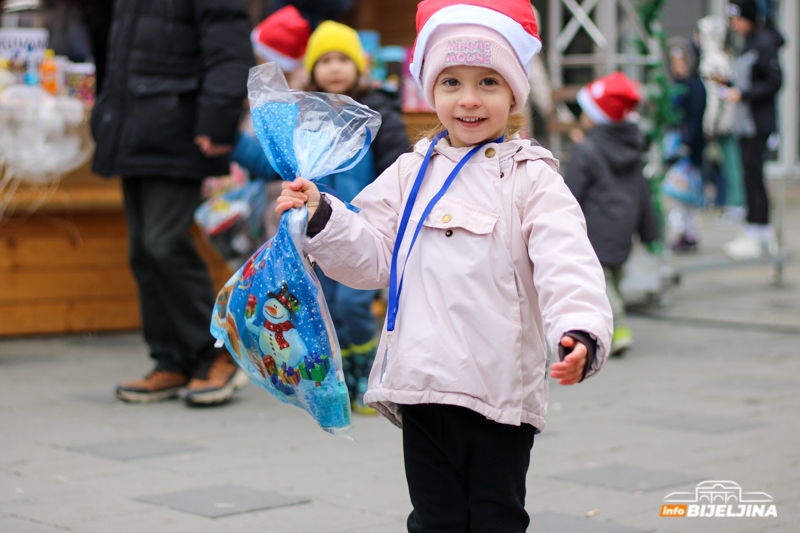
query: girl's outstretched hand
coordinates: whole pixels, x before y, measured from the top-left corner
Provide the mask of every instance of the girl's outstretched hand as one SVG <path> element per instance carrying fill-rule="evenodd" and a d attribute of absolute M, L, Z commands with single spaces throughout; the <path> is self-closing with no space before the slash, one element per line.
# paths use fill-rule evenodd
<path fill-rule="evenodd" d="M 568 336 L 563 336 L 560 342 L 564 347 L 572 351 L 567 354 L 562 362 L 554 363 L 551 368 L 551 376 L 556 379 L 559 379 L 559 384 L 564 385 L 571 385 L 577 383 L 582 379 L 586 363 L 587 353 L 587 349 L 585 345 Z"/>
<path fill-rule="evenodd" d="M 277 199 L 276 213 L 281 216 L 283 212 L 294 207 L 300 207 L 305 203 L 309 212 L 309 219 L 312 217 L 318 206 L 321 198 L 320 193 L 316 185 L 312 182 L 304 178 L 298 177 L 293 182 L 285 181 L 282 184 L 282 190 L 281 194 Z"/>

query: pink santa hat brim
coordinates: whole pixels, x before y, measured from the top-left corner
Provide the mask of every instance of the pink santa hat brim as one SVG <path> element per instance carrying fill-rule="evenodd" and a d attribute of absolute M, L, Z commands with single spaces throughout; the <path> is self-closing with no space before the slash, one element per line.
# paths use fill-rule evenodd
<path fill-rule="evenodd" d="M 419 31 L 414 47 L 410 69 L 412 75 L 419 87 L 424 89 L 422 78 L 422 65 L 429 39 L 437 28 L 444 25 L 467 24 L 476 24 L 490 28 L 503 35 L 513 49 L 527 76 L 530 72 L 530 65 L 533 58 L 541 49 L 542 45 L 534 26 L 533 33 L 511 17 L 488 7 L 466 4 L 457 4 L 444 7 L 430 16 Z"/>

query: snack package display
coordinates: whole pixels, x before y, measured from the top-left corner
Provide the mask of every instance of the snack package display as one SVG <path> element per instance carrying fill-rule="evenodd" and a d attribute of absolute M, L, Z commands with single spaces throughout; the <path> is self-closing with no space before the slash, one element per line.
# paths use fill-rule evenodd
<path fill-rule="evenodd" d="M 254 252 L 263 239 L 265 228 L 265 211 L 267 199 L 265 182 L 258 180 L 239 188 L 229 190 L 208 199 L 197 208 L 194 217 L 197 224 L 207 238 L 229 264 L 234 262 L 237 267 Z"/>
<path fill-rule="evenodd" d="M 309 212 L 304 208 L 287 210 L 282 216 L 278 233 L 258 250 L 226 284 L 219 293 L 212 318 L 211 331 L 219 345 L 224 344 L 254 383 L 264 388 L 280 400 L 304 409 L 325 431 L 345 437 L 350 429 L 350 403 L 342 369 L 341 353 L 333 324 L 318 281 L 303 251 Z M 353 167 L 366 152 L 380 125 L 380 115 L 346 96 L 290 90 L 277 63 L 266 63 L 251 69 L 248 90 L 255 131 L 271 163 L 284 179 L 291 180 L 299 176 L 314 180 Z"/>

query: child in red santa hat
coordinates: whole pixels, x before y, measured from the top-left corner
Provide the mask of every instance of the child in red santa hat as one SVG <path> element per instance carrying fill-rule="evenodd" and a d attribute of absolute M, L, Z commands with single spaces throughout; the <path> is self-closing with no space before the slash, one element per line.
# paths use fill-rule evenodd
<path fill-rule="evenodd" d="M 533 10 L 528 0 L 425 0 L 418 5 L 416 43 L 410 69 L 445 128 L 432 139 L 419 140 L 412 153 L 403 155 L 351 202 L 360 212 L 356 213 L 303 178 L 284 183 L 277 212 L 306 203 L 311 215 L 305 249 L 328 276 L 350 286 L 364 289 L 389 287 L 388 315 L 363 401 L 402 428 L 406 473 L 413 510 L 408 519 L 409 532 L 448 531 L 526 532 L 530 519 L 525 509 L 525 481 L 535 434 L 545 428 L 548 388 L 548 347 L 559 359 L 550 372 L 563 385 L 575 384 L 599 370 L 610 348 L 612 320 L 601 267 L 587 237 L 582 210 L 557 171 L 559 162 L 537 143 L 506 134 L 510 115 L 523 109 L 528 95 L 528 67 L 541 46 Z"/>
<path fill-rule="evenodd" d="M 638 234 L 642 243 L 653 243 L 658 239 L 659 233 L 650 197 L 649 186 L 643 175 L 644 139 L 636 123 L 630 120 L 640 101 L 638 86 L 622 72 L 615 72 L 590 83 L 579 91 L 577 99 L 583 111 L 580 122 L 586 133 L 585 138 L 575 146 L 570 156 L 570 164 L 564 177 L 567 185 L 580 203 L 586 218 L 589 238 L 604 269 L 607 290 L 614 317 L 614 330 L 611 349 L 612 355 L 619 355 L 632 346 L 633 338 L 626 317 L 624 302 L 620 292 L 623 269 L 631 251 L 633 235 Z"/>

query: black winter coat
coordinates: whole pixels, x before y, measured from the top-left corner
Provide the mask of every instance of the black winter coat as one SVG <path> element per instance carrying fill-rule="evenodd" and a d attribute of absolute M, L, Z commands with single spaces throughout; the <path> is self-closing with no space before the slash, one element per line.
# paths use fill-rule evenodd
<path fill-rule="evenodd" d="M 205 158 L 194 143 L 196 135 L 207 135 L 216 144 L 233 144 L 246 92 L 248 70 L 254 64 L 249 37 L 250 27 L 246 0 L 116 0 L 110 37 L 106 77 L 92 114 L 92 131 L 97 146 L 93 166 L 94 171 L 105 176 L 143 176 L 154 175 L 181 178 L 199 178 L 228 173 L 227 157 Z"/>
<path fill-rule="evenodd" d="M 694 166 L 702 169 L 703 161 L 703 153 L 705 146 L 705 136 L 703 128 L 703 121 L 707 100 L 707 95 L 705 86 L 700 76 L 695 73 L 689 79 L 676 82 L 676 84 L 684 88 L 683 92 L 677 98 L 676 104 L 683 116 L 680 129 L 684 144 L 689 147 L 689 156 Z"/>
<path fill-rule="evenodd" d="M 782 84 L 782 73 L 778 58 L 778 50 L 785 42 L 783 38 L 773 27 L 759 27 L 748 35 L 744 49 L 735 59 L 736 80 L 734 85 L 742 91 L 742 107 L 746 110 L 748 106 L 755 126 L 755 134 L 765 136 L 776 131 L 776 106 L 775 97 Z M 737 130 L 742 136 L 753 137 L 753 133 L 738 124 Z M 737 113 L 737 119 L 741 116 Z"/>
<path fill-rule="evenodd" d="M 643 139 L 636 125 L 632 123 L 597 125 L 587 132 L 586 138 L 573 148 L 565 177 L 566 183 L 580 204 L 586 219 L 588 236 L 602 266 L 619 266 L 625 263 L 630 253 L 633 234 L 639 234 L 641 241 L 646 243 L 655 241 L 658 237 L 658 231 L 647 182 L 643 176 Z"/>
<path fill-rule="evenodd" d="M 375 177 L 379 176 L 403 154 L 409 151 L 411 146 L 403 120 L 399 95 L 376 89 L 372 89 L 359 99 L 360 103 L 381 114 L 381 126 L 371 146 L 374 155 Z"/>

